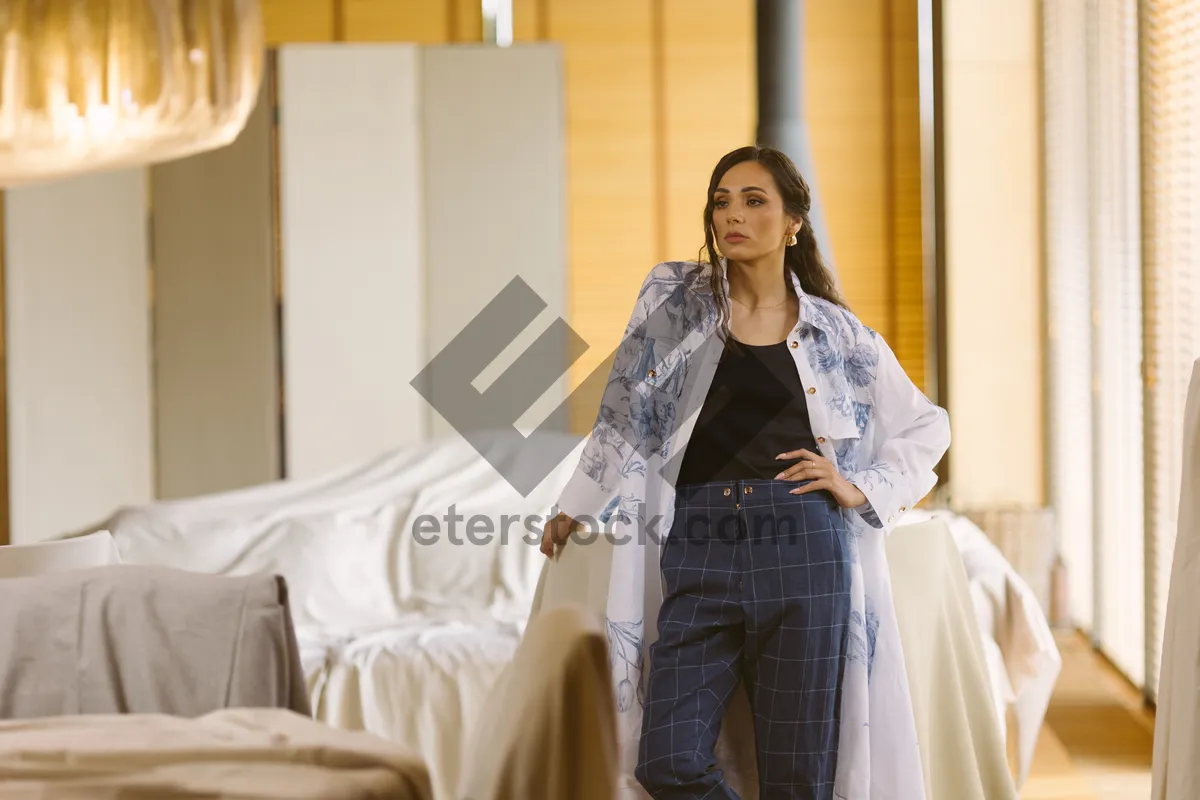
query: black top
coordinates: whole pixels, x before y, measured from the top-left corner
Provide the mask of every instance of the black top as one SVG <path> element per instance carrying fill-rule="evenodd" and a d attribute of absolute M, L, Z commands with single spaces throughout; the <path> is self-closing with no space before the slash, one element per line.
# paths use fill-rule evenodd
<path fill-rule="evenodd" d="M 786 341 L 772 345 L 758 346 L 742 344 L 743 352 L 739 355 L 728 346 L 723 353 L 692 435 L 687 444 L 676 484 L 752 479 L 769 479 L 802 459 L 775 460 L 775 455 L 801 448 L 819 453 L 811 427 L 803 386 Z"/>

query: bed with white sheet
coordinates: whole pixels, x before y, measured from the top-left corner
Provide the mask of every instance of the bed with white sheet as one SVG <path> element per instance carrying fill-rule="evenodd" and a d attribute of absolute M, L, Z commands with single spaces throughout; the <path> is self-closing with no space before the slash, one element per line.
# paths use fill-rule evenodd
<path fill-rule="evenodd" d="M 475 715 L 520 641 L 543 559 L 534 543 L 571 465 L 566 462 L 527 497 L 521 497 L 469 443 L 455 438 L 400 449 L 367 463 L 316 479 L 282 482 L 216 495 L 124 509 L 106 522 L 125 563 L 163 565 L 217 574 L 276 573 L 287 579 L 294 622 L 315 717 L 343 728 L 367 730 L 412 747 L 427 760 L 436 797 L 449 797 L 460 770 L 465 726 Z M 488 452 L 505 470 L 539 454 L 501 437 Z M 468 531 L 470 519 L 494 521 L 490 535 L 479 521 Z M 516 515 L 519 523 L 502 530 L 505 515 Z M 437 531 L 423 514 L 440 520 Z"/>
<path fill-rule="evenodd" d="M 223 494 L 125 509 L 106 522 L 126 563 L 157 564 L 216 574 L 276 573 L 286 577 L 315 718 L 347 729 L 364 729 L 411 747 L 427 761 L 436 798 L 450 797 L 462 765 L 468 728 L 519 642 L 544 561 L 538 549 L 541 526 L 576 462 L 578 448 L 524 498 L 467 441 L 453 437 L 397 450 L 370 462 L 317 479 L 281 482 Z M 972 523 L 951 515 L 951 525 L 965 561 L 990 656 L 997 707 L 1018 705 L 1023 740 L 1036 732 L 1059 662 L 1044 616 L 1026 601 L 1033 594 Z M 547 450 L 517 446 L 511 437 L 496 437 L 488 456 L 506 470 Z M 921 521 L 923 512 L 912 512 L 911 522 Z"/>

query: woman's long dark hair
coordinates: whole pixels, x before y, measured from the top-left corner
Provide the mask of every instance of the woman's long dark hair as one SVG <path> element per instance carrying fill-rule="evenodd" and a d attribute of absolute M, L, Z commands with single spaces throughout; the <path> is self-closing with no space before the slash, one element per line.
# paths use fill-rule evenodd
<path fill-rule="evenodd" d="M 711 268 L 711 289 L 720 314 L 720 328 L 726 341 L 730 341 L 729 324 L 731 317 L 730 299 L 724 289 L 713 221 L 715 193 L 724 175 L 735 165 L 749 161 L 758 162 L 771 173 L 782 197 L 786 212 L 802 221 L 796 245 L 785 248 L 785 267 L 797 276 L 803 291 L 841 307 L 847 307 L 820 253 L 810 219 L 811 195 L 809 187 L 790 158 L 779 150 L 763 146 L 746 146 L 733 151 L 721 158 L 711 176 L 704 215 L 706 242 L 701 254 L 701 262 L 707 261 Z M 792 291 L 790 279 L 785 276 L 786 291 Z"/>

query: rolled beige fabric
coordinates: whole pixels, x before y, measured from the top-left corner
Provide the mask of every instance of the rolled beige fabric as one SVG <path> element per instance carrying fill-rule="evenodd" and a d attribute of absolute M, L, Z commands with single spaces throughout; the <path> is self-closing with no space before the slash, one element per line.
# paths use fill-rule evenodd
<path fill-rule="evenodd" d="M 605 635 L 598 616 L 578 605 L 565 604 L 533 616 L 511 665 L 505 670 L 470 734 L 471 747 L 464 756 L 464 773 L 456 796 L 462 800 L 614 800 L 619 770 L 615 711 Z"/>

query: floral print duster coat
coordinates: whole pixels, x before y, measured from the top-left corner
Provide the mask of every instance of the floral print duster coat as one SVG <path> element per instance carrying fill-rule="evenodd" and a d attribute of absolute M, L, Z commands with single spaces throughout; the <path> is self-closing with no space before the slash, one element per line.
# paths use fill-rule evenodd
<path fill-rule="evenodd" d="M 846 800 L 923 800 L 925 794 L 911 703 L 883 542 L 899 516 L 925 496 L 936 483 L 934 469 L 949 445 L 948 417 L 912 384 L 886 342 L 848 311 L 804 292 L 793 274 L 791 283 L 800 300 L 798 320 L 787 336 L 807 398 L 813 433 L 823 456 L 866 495 L 868 504 L 846 512 L 852 568 L 850 649 L 846 666 L 835 795 Z M 710 265 L 694 262 L 669 262 L 656 265 L 646 277 L 611 372 L 590 437 L 557 505 L 572 518 L 603 523 L 613 544 L 606 604 L 606 624 L 620 720 L 624 773 L 631 776 L 636 756 L 649 647 L 657 637 L 657 613 L 662 600 L 658 543 L 670 530 L 674 505 L 674 477 L 724 347 L 718 332 L 718 309 L 709 287 Z"/>

